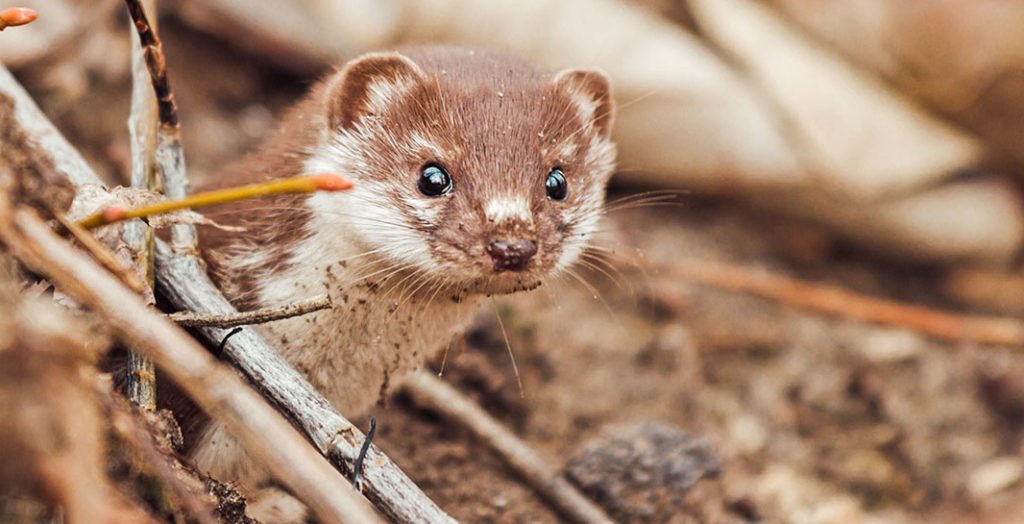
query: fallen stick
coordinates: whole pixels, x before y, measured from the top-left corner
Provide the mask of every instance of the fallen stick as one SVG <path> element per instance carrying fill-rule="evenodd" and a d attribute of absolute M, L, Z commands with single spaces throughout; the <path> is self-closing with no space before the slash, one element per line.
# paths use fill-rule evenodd
<path fill-rule="evenodd" d="M 147 285 L 141 278 L 122 262 L 101 242 L 61 211 L 53 211 L 55 220 L 88 252 L 92 255 L 95 260 L 108 270 L 118 276 L 121 281 L 131 289 L 140 295 L 145 293 Z"/>
<path fill-rule="evenodd" d="M 131 157 L 130 187 L 141 190 L 156 191 L 158 187 L 155 170 L 156 146 L 156 131 L 158 124 L 157 103 L 140 37 L 140 30 L 131 29 L 131 58 L 132 92 L 130 113 L 128 121 Z M 154 241 L 154 231 L 144 220 L 133 220 L 124 226 L 121 237 L 129 252 L 137 274 L 142 275 L 151 290 L 154 285 L 153 251 Z M 146 410 L 153 411 L 156 407 L 156 369 L 151 361 L 134 353 L 129 353 L 124 386 L 129 399 Z M 146 0 L 146 7 L 152 11 L 155 6 L 155 0 Z M 143 6 L 139 2 L 134 10 L 130 9 L 133 2 L 129 2 L 129 10 L 142 12 Z M 148 299 L 153 300 L 153 294 L 147 294 Z"/>
<path fill-rule="evenodd" d="M 230 328 L 239 326 L 259 324 L 299 316 L 330 308 L 332 303 L 328 294 L 318 298 L 286 305 L 230 314 L 206 314 L 190 312 L 179 312 L 168 315 L 168 319 L 180 326 L 189 328 L 202 327 Z"/>
<path fill-rule="evenodd" d="M 184 152 L 181 142 L 181 132 L 176 103 L 170 87 L 162 44 L 139 0 L 125 0 L 138 35 L 144 58 L 156 99 L 159 124 L 156 131 L 156 144 L 154 154 L 155 164 L 162 180 L 165 195 L 172 200 L 181 200 L 187 196 L 188 184 Z M 174 248 L 182 251 L 198 251 L 198 241 L 195 228 L 190 224 L 173 224 L 171 228 L 171 241 Z"/>
<path fill-rule="evenodd" d="M 317 447 L 341 471 L 351 478 L 353 465 L 363 441 L 363 435 L 328 403 L 265 339 L 252 329 L 244 329 L 225 344 L 224 352 L 261 392 L 277 406 Z M 398 523 L 438 522 L 455 522 L 435 504 L 386 456 L 376 446 L 372 446 L 366 458 L 364 472 L 365 494 L 385 516 Z M 175 253 L 164 242 L 157 242 L 157 287 L 174 306 L 182 310 L 221 314 L 238 313 L 210 281 L 203 263 L 189 251 Z M 19 123 L 53 159 L 57 170 L 76 185 L 104 183 L 45 116 L 4 66 L 0 64 L 0 91 L 15 99 L 15 116 Z M 228 332 L 215 328 L 200 328 L 199 332 L 214 348 Z"/>
<path fill-rule="evenodd" d="M 900 302 L 890 299 L 870 296 L 833 286 L 809 283 L 790 277 L 759 270 L 713 262 L 684 259 L 667 264 L 662 268 L 665 274 L 701 285 L 758 296 L 786 304 L 810 309 L 827 314 L 872 323 L 889 325 L 917 331 L 930 336 L 948 341 L 1024 347 L 1024 322 L 1011 318 L 990 317 L 958 314 Z"/>
<path fill-rule="evenodd" d="M 497 452 L 504 461 L 533 487 L 535 491 L 561 513 L 573 521 L 581 523 L 608 523 L 612 522 L 602 509 L 578 491 L 549 460 L 542 458 L 527 444 L 512 433 L 470 399 L 448 384 L 429 373 L 419 371 L 403 383 L 404 389 L 416 405 L 439 414 L 450 421 L 468 429 L 482 442 Z"/>
<path fill-rule="evenodd" d="M 97 313 L 120 339 L 135 351 L 153 360 L 207 413 L 226 424 L 230 432 L 246 450 L 263 463 L 325 522 L 379 522 L 371 509 L 342 477 L 320 458 L 302 437 L 280 415 L 267 405 L 227 366 L 220 363 L 184 331 L 163 318 L 138 296 L 92 260 L 58 237 L 34 211 L 26 209 L 12 210 L 8 201 L 0 203 L 0 237 L 12 254 L 28 267 L 44 276 L 57 287 Z"/>

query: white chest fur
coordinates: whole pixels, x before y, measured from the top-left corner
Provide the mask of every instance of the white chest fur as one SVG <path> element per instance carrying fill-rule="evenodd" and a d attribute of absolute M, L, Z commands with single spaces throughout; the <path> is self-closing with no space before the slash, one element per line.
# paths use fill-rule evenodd
<path fill-rule="evenodd" d="M 329 294 L 333 303 L 332 309 L 267 324 L 259 328 L 293 365 L 344 415 L 354 417 L 364 413 L 404 376 L 444 349 L 454 337 L 464 331 L 484 299 L 478 296 L 470 296 L 456 302 L 450 293 L 423 279 L 424 275 L 402 272 L 382 265 L 343 236 L 323 234 L 338 228 L 313 227 L 314 236 L 296 245 L 282 264 L 259 275 L 260 287 L 256 290 L 261 306 L 282 305 Z M 213 423 L 200 435 L 191 455 L 199 467 L 217 478 L 236 481 L 249 488 L 256 487 L 267 473 L 250 462 L 220 424 Z M 265 266 L 265 252 L 253 250 L 241 256 L 228 259 L 233 274 Z"/>
<path fill-rule="evenodd" d="M 260 294 L 263 305 L 287 304 L 328 293 L 333 303 L 332 309 L 269 324 L 263 328 L 270 340 L 295 367 L 343 413 L 354 416 L 364 412 L 400 377 L 415 369 L 448 345 L 452 338 L 463 331 L 479 307 L 481 297 L 469 297 L 459 302 L 454 301 L 450 293 L 431 284 L 424 275 L 399 271 L 370 262 L 355 247 L 344 245 L 344 239 L 335 238 L 328 241 L 313 240 L 300 245 L 287 269 L 265 283 Z"/>

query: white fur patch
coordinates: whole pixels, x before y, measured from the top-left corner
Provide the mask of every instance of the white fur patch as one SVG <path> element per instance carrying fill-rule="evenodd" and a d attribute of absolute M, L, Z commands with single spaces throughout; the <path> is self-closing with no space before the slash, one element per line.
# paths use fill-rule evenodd
<path fill-rule="evenodd" d="M 353 179 L 356 186 L 351 190 L 338 193 L 316 193 L 308 201 L 316 219 L 313 227 L 315 231 L 322 232 L 327 240 L 344 235 L 332 232 L 349 231 L 349 234 L 364 238 L 371 247 L 382 249 L 381 257 L 423 268 L 435 266 L 424 238 L 392 202 L 394 187 L 368 173 L 369 167 L 359 152 L 374 132 L 382 134 L 382 130 L 369 126 L 360 126 L 349 132 L 332 134 L 324 144 L 314 149 L 305 166 L 305 172 L 339 172 Z M 427 201 L 411 198 L 404 201 L 411 210 L 412 218 L 420 224 L 429 224 L 436 220 L 438 209 Z M 429 151 L 440 151 L 438 147 L 421 136 L 412 147 L 406 147 L 410 156 L 421 154 L 423 148 Z"/>
<path fill-rule="evenodd" d="M 532 218 L 528 204 L 525 199 L 520 196 L 502 196 L 491 199 L 487 202 L 484 209 L 485 215 L 488 220 L 496 223 L 500 223 L 512 220 L 520 220 L 526 222 L 531 222 Z"/>
<path fill-rule="evenodd" d="M 385 110 L 390 104 L 399 99 L 415 86 L 415 80 L 410 78 L 402 78 L 390 79 L 386 81 L 371 82 L 367 89 L 368 99 L 367 107 L 373 112 L 377 112 Z"/>
<path fill-rule="evenodd" d="M 438 146 L 419 133 L 412 133 L 410 136 L 410 145 L 412 149 L 417 149 L 423 152 L 431 152 L 435 157 L 440 158 L 444 157 L 445 155 L 444 151 Z"/>
<path fill-rule="evenodd" d="M 579 116 L 583 122 L 592 123 L 597 115 L 596 114 L 598 103 L 587 93 L 578 89 L 568 89 L 570 97 L 576 106 Z"/>
<path fill-rule="evenodd" d="M 576 153 L 577 147 L 576 143 L 569 142 L 562 145 L 557 152 L 557 157 L 561 159 L 569 159 Z"/>

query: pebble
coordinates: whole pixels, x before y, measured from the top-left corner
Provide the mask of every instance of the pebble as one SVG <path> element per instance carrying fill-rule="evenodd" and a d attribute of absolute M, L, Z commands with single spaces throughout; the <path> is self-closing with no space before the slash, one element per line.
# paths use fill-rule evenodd
<path fill-rule="evenodd" d="M 1018 482 L 1024 472 L 1024 463 L 1017 457 L 1009 456 L 995 458 L 984 463 L 971 472 L 967 480 L 966 487 L 971 497 L 979 501 L 1006 489 Z"/>
<path fill-rule="evenodd" d="M 879 364 L 901 362 L 911 360 L 918 356 L 926 343 L 918 334 L 904 329 L 880 328 L 865 331 L 855 347 L 861 354 L 871 362 Z"/>

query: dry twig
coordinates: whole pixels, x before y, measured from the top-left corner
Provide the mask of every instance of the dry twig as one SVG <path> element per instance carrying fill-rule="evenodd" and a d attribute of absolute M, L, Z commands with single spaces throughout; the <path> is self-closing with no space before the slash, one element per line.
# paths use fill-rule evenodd
<path fill-rule="evenodd" d="M 57 222 L 75 238 L 90 255 L 108 270 L 115 274 L 126 285 L 136 293 L 143 294 L 147 284 L 141 280 L 137 274 L 124 264 L 102 243 L 77 223 L 69 218 L 65 213 L 53 210 L 53 215 Z"/>
<path fill-rule="evenodd" d="M 787 304 L 841 317 L 867 322 L 890 325 L 917 331 L 937 338 L 958 342 L 1024 347 L 1024 322 L 1015 319 L 958 314 L 866 295 L 833 286 L 814 284 L 766 271 L 711 262 L 684 259 L 673 263 L 665 268 L 666 273 L 697 284 L 743 293 L 747 293 Z"/>
<path fill-rule="evenodd" d="M 105 436 L 107 427 L 96 397 L 97 371 L 96 362 L 110 341 L 89 326 L 89 321 L 70 313 L 42 296 L 28 297 L 18 291 L 20 286 L 6 266 L 12 257 L 0 252 L 0 349 L 0 450 L 3 454 L 3 466 L 0 470 L 0 490 L 5 503 L 0 511 L 1 521 L 39 521 L 41 516 L 21 517 L 10 514 L 11 502 L 25 496 L 59 509 L 59 513 L 66 522 L 130 522 L 156 524 L 145 510 L 119 492 L 105 473 L 109 448 Z M 0 191 L 5 204 L 10 195 Z"/>
<path fill-rule="evenodd" d="M 529 483 L 562 514 L 576 522 L 585 523 L 612 523 L 605 512 L 583 495 L 565 479 L 554 465 L 537 454 L 532 448 L 509 431 L 476 404 L 445 382 L 426 372 L 420 372 L 409 378 L 404 384 L 404 389 L 418 406 L 438 413 L 447 419 L 468 429 L 479 439 L 498 453 L 504 461 Z"/>
<path fill-rule="evenodd" d="M 189 312 L 179 312 L 168 315 L 169 319 L 180 326 L 189 328 L 202 327 L 230 328 L 239 326 L 259 324 L 304 315 L 317 311 L 330 308 L 332 303 L 328 294 L 321 297 L 278 307 L 263 308 L 258 310 L 218 315 Z"/>
<path fill-rule="evenodd" d="M 159 120 L 155 153 L 156 166 L 161 176 L 165 194 L 171 199 L 176 200 L 185 199 L 189 190 L 176 103 L 170 88 L 166 64 L 160 39 L 151 25 L 139 0 L 125 0 L 144 52 L 145 61 L 157 101 Z M 176 250 L 197 250 L 197 240 L 195 228 L 189 224 L 176 224 L 171 228 L 172 244 Z"/>
<path fill-rule="evenodd" d="M 152 89 L 139 33 L 132 31 L 132 89 L 131 110 L 128 122 L 132 162 L 131 167 L 131 188 L 143 190 L 157 190 L 154 168 L 157 119 L 156 97 Z M 150 412 L 156 408 L 156 371 L 152 362 L 131 352 L 127 364 L 125 386 L 128 398 Z M 148 286 L 152 289 L 154 282 L 153 259 L 154 232 L 152 228 L 142 220 L 134 220 L 125 226 L 122 237 L 131 255 L 136 274 L 143 275 Z M 152 10 L 155 2 L 149 1 L 148 6 Z"/>
<path fill-rule="evenodd" d="M 124 209 L 120 207 L 108 207 L 81 220 L 79 225 L 88 229 L 132 219 L 149 217 L 185 209 L 191 209 L 228 203 L 236 201 L 264 196 L 291 193 L 311 193 L 317 191 L 339 191 L 351 189 L 353 185 L 351 181 L 339 175 L 328 173 L 304 175 L 199 193 L 177 200 L 167 200 L 133 209 Z"/>

